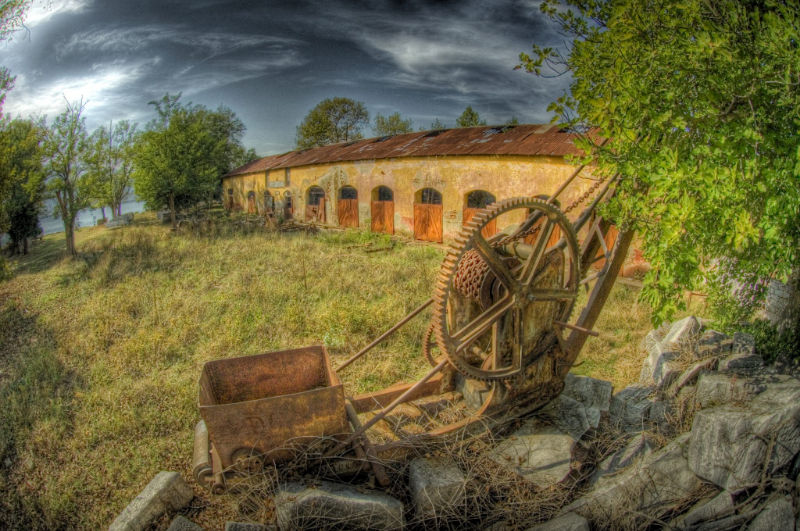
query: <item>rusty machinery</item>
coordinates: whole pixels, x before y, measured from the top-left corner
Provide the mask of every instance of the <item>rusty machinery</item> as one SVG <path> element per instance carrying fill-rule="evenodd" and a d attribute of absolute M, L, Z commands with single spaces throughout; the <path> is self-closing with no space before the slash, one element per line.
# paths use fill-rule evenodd
<path fill-rule="evenodd" d="M 201 373 L 199 400 L 202 421 L 196 426 L 193 469 L 196 480 L 220 494 L 244 475 L 260 471 L 266 462 L 278 464 L 291 459 L 297 450 L 317 441 L 325 441 L 316 463 L 323 462 L 337 474 L 371 467 L 378 481 L 386 486 L 389 480 L 381 463 L 403 458 L 418 440 L 435 440 L 454 435 L 468 437 L 539 409 L 561 393 L 565 378 L 593 328 L 626 256 L 634 234 L 622 230 L 610 250 L 605 237 L 612 224 L 595 213 L 597 205 L 612 193 L 616 176 L 599 182 L 563 212 L 554 200 L 582 170 L 578 168 L 550 198 L 511 198 L 486 207 L 466 224 L 445 257 L 431 299 L 334 370 L 325 347 L 318 346 L 208 362 Z M 427 308 L 432 307 L 431 323 L 423 341 L 423 351 L 433 369 L 413 384 L 398 384 L 377 392 L 348 397 L 337 375 Z M 375 444 L 365 434 L 403 404 L 445 394 L 463 402 L 466 414 L 451 422 L 430 424 L 425 430 Z M 574 316 L 579 287 L 595 279 L 585 307 Z M 590 197 L 604 185 L 573 225 L 564 215 Z M 481 230 L 497 219 L 513 224 L 487 239 Z M 605 258 L 601 271 L 587 275 L 592 263 Z M 588 226 L 581 244 L 576 233 Z"/>

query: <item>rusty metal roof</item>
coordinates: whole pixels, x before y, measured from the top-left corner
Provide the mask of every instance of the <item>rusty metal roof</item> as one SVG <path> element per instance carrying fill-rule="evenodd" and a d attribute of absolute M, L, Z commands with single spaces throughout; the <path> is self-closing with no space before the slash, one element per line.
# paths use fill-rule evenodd
<path fill-rule="evenodd" d="M 578 138 L 579 134 L 562 132 L 556 125 L 511 125 L 505 126 L 487 126 L 407 133 L 388 137 L 379 137 L 274 155 L 250 162 L 228 173 L 226 177 L 283 168 L 335 162 L 406 157 L 417 157 L 455 155 L 521 155 L 564 156 L 569 154 L 582 155 L 582 151 L 574 145 L 574 140 Z"/>

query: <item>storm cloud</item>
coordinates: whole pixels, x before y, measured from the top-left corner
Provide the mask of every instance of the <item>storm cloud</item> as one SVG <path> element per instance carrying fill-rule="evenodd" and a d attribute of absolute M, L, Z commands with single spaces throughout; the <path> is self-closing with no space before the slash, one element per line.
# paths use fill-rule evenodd
<path fill-rule="evenodd" d="M 64 109 L 66 100 L 87 100 L 86 115 L 89 128 L 124 118 L 145 123 L 155 116 L 149 102 L 168 93 L 183 93 L 182 99 L 215 107 L 221 103 L 232 108 L 249 128 L 244 143 L 264 155 L 291 150 L 296 127 L 311 107 L 326 97 L 343 96 L 364 101 L 372 114 L 398 112 L 414 121 L 415 128 L 426 127 L 436 118 L 450 126 L 468 104 L 490 123 L 503 123 L 513 115 L 524 123 L 548 122 L 547 105 L 566 91 L 569 78 L 542 79 L 514 70 L 520 52 L 531 50 L 531 44 L 560 45 L 552 23 L 539 12 L 538 2 L 517 0 L 477 1 L 319 1 L 265 2 L 148 0 L 129 2 L 110 0 L 59 0 L 34 4 L 23 29 L 0 52 L 1 62 L 17 76 L 16 88 L 7 97 L 4 111 L 9 114 L 54 116 Z"/>

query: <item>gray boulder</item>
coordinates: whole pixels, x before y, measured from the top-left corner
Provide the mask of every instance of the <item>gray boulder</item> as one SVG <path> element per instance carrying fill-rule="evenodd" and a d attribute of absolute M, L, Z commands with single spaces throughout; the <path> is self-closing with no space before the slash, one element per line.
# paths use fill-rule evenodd
<path fill-rule="evenodd" d="M 356 488 L 346 485 L 323 481 L 318 481 L 309 486 L 298 483 L 290 483 L 281 485 L 274 499 L 278 526 L 283 531 L 302 529 L 323 529 L 333 527 L 364 530 L 391 530 L 402 529 L 405 525 L 403 504 L 398 500 L 382 492 Z"/>
<path fill-rule="evenodd" d="M 642 434 L 636 434 L 625 447 L 618 450 L 602 461 L 588 481 L 588 486 L 594 486 L 599 484 L 633 464 L 636 459 L 643 456 L 649 455 L 653 450 L 652 446 Z"/>
<path fill-rule="evenodd" d="M 689 468 L 685 453 L 691 434 L 684 434 L 660 450 L 646 457 L 635 466 L 630 467 L 605 481 L 587 494 L 563 508 L 561 514 L 575 512 L 593 521 L 613 521 L 629 516 L 633 513 L 646 511 L 650 516 L 658 517 L 688 497 L 702 483 Z"/>
<path fill-rule="evenodd" d="M 185 517 L 179 514 L 172 522 L 167 531 L 204 531 L 202 527 L 189 520 Z"/>
<path fill-rule="evenodd" d="M 552 426 L 544 425 L 534 419 L 524 425 L 510 437 L 501 442 L 488 456 L 492 461 L 524 478 L 542 488 L 546 488 L 564 481 L 571 474 L 572 454 L 576 442 L 571 436 Z"/>
<path fill-rule="evenodd" d="M 677 350 L 690 346 L 693 339 L 701 330 L 701 325 L 698 319 L 692 315 L 681 320 L 672 323 L 669 330 L 664 336 L 662 342 L 666 346 L 671 346 Z"/>
<path fill-rule="evenodd" d="M 613 386 L 610 382 L 585 376 L 580 376 L 569 373 L 565 380 L 565 386 L 562 396 L 566 396 L 580 402 L 586 409 L 586 416 L 590 426 L 594 429 L 598 427 L 601 414 L 609 411 L 611 398 L 613 391 Z"/>
<path fill-rule="evenodd" d="M 451 513 L 462 509 L 465 503 L 465 492 L 466 477 L 456 463 L 450 458 L 418 458 L 411 461 L 409 468 L 409 485 L 415 509 L 417 515 L 429 517 Z"/>
<path fill-rule="evenodd" d="M 125 216 L 121 216 L 113 219 L 105 223 L 106 228 L 115 228 L 132 224 L 132 216 L 130 217 Z"/>
<path fill-rule="evenodd" d="M 653 401 L 651 397 L 654 391 L 654 388 L 633 386 L 623 389 L 612 397 L 610 405 L 610 418 L 612 425 L 619 429 L 626 431 L 641 431 L 649 426 L 649 419 L 650 411 Z"/>
<path fill-rule="evenodd" d="M 645 385 L 660 384 L 664 377 L 664 368 L 665 364 L 679 357 L 680 353 L 677 347 L 671 344 L 658 343 L 645 340 L 645 349 L 647 354 L 642 367 L 639 380 L 640 384 Z"/>
<path fill-rule="evenodd" d="M 729 404 L 697 412 L 693 421 L 692 436 L 689 453 L 689 464 L 692 471 L 700 477 L 715 484 L 724 489 L 734 490 L 755 484 L 761 479 L 765 464 L 770 474 L 789 463 L 800 450 L 800 382 L 793 379 L 770 385 L 765 391 L 743 405 Z"/>
<path fill-rule="evenodd" d="M 721 360 L 719 366 L 719 371 L 724 372 L 742 369 L 748 369 L 761 367 L 764 365 L 764 361 L 762 357 L 754 353 L 747 354 L 743 353 L 736 353 Z"/>
<path fill-rule="evenodd" d="M 739 354 L 744 355 L 752 355 L 756 353 L 754 337 L 750 334 L 741 332 L 734 333 L 731 353 L 735 355 Z"/>
<path fill-rule="evenodd" d="M 682 373 L 670 387 L 668 392 L 668 396 L 673 397 L 677 396 L 681 389 L 693 383 L 703 371 L 712 371 L 717 365 L 718 359 L 714 357 L 697 362 Z"/>
<path fill-rule="evenodd" d="M 157 474 L 145 488 L 122 512 L 109 527 L 109 531 L 142 531 L 146 529 L 157 519 L 169 511 L 177 511 L 187 507 L 194 495 L 193 490 L 177 472 L 170 472 L 162 471 Z"/>
<path fill-rule="evenodd" d="M 529 529 L 528 531 L 590 531 L 589 523 L 587 519 L 574 513 L 568 513 L 567 515 L 561 516 Z"/>
<path fill-rule="evenodd" d="M 755 517 L 748 527 L 746 531 L 764 531 L 793 530 L 795 526 L 794 508 L 790 497 L 782 497 L 771 501 L 765 505 L 761 512 Z"/>
<path fill-rule="evenodd" d="M 702 373 L 697 380 L 695 400 L 701 408 L 707 408 L 732 402 L 743 402 L 751 399 L 766 389 L 766 383 L 763 381 L 740 377 L 734 374 L 712 373 Z"/>
<path fill-rule="evenodd" d="M 728 491 L 723 491 L 715 497 L 710 500 L 704 500 L 697 504 L 686 514 L 675 521 L 675 527 L 682 528 L 691 528 L 699 525 L 703 523 L 723 518 L 734 513 L 734 504 L 732 494 Z"/>
<path fill-rule="evenodd" d="M 570 435 L 574 440 L 578 440 L 589 430 L 590 426 L 587 416 L 585 407 L 579 402 L 562 394 L 551 402 L 539 412 L 538 417 L 546 420 L 561 431 Z"/>
<path fill-rule="evenodd" d="M 274 525 L 263 525 L 251 523 L 230 522 L 226 522 L 225 526 L 224 531 L 278 531 L 278 527 Z"/>
<path fill-rule="evenodd" d="M 712 356 L 719 356 L 730 352 L 732 347 L 733 339 L 723 333 L 713 330 L 707 330 L 699 336 L 695 350 L 697 357 L 702 358 Z"/>

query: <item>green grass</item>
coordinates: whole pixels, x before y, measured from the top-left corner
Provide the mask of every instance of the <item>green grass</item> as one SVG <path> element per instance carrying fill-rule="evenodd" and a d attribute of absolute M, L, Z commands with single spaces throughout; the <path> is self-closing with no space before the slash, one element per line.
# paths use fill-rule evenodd
<path fill-rule="evenodd" d="M 77 232 L 79 259 L 64 260 L 62 235 L 47 236 L 29 255 L 13 261 L 16 277 L 0 286 L 0 491 L 0 520 L 8 529 L 104 529 L 159 470 L 177 470 L 189 479 L 194 425 L 198 421 L 197 380 L 206 361 L 323 343 L 327 345 L 337 365 L 430 297 L 443 252 L 435 247 L 398 245 L 393 251 L 370 254 L 346 247 L 372 241 L 377 248 L 390 244 L 386 237 L 351 231 L 315 235 L 270 233 L 233 224 L 221 224 L 203 234 L 175 231 L 154 222 L 148 215 L 133 226 L 115 230 L 95 228 Z M 649 310 L 634 304 L 635 292 L 618 286 L 596 328 L 602 335 L 588 343 L 576 372 L 612 380 L 618 389 L 636 379 L 642 358 L 638 344 L 649 328 Z M 378 389 L 399 381 L 420 378 L 429 368 L 421 356 L 420 341 L 429 319 L 424 314 L 341 375 L 350 394 Z M 209 530 L 221 528 L 224 516 L 236 513 L 225 498 L 213 498 L 196 488 L 201 504 L 211 508 L 195 518 Z"/>

